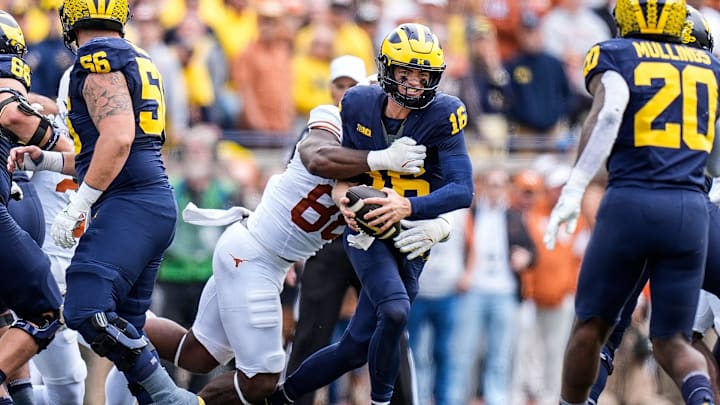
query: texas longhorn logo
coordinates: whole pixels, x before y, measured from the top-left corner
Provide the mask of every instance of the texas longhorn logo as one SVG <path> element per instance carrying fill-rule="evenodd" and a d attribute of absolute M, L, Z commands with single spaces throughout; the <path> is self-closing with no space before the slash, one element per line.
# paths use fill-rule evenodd
<path fill-rule="evenodd" d="M 238 268 L 241 263 L 249 261 L 248 259 L 243 259 L 235 257 L 232 253 L 228 253 L 232 258 L 234 262 L 235 266 L 235 268 Z"/>

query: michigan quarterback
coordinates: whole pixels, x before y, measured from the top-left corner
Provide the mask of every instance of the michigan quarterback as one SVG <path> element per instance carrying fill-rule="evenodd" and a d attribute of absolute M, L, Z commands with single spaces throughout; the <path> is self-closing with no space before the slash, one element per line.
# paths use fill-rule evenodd
<path fill-rule="evenodd" d="M 707 50 L 681 44 L 687 11 L 685 0 L 619 0 L 614 13 L 621 37 L 596 44 L 587 53 L 584 69 L 587 88 L 593 96 L 593 106 L 583 128 L 579 158 L 550 217 L 545 236 L 546 246 L 552 250 L 559 227 L 567 221 L 569 231 L 573 230 L 585 188 L 606 158 L 609 175 L 608 185 L 582 265 L 577 288 L 576 308 L 577 320 L 568 343 L 564 364 L 561 404 L 585 404 L 597 375 L 602 345 L 606 342 L 626 302 L 632 299 L 645 271 L 650 279 L 652 310 L 650 332 L 655 358 L 680 388 L 685 403 L 695 405 L 714 402 L 704 357 L 689 344 L 699 291 L 702 283 L 708 242 L 708 212 L 704 169 L 717 176 L 720 168 L 716 132 L 720 62 Z"/>
<path fill-rule="evenodd" d="M 76 175 L 81 183 L 77 191 L 71 194 L 69 203 L 55 218 L 51 231 L 52 238 L 60 247 L 71 247 L 77 243 L 74 233 L 85 221 L 89 222 L 66 272 L 67 289 L 63 314 L 68 327 L 77 330 L 98 354 L 108 357 L 126 376 L 140 404 L 193 404 L 204 403 L 196 395 L 176 387 L 165 370 L 160 366 L 157 354 L 144 337 L 145 314 L 150 304 L 154 282 L 164 251 L 172 241 L 177 213 L 175 201 L 165 170 L 160 151 L 165 138 L 165 109 L 162 78 L 148 54 L 124 39 L 124 27 L 131 13 L 127 0 L 65 0 L 59 11 L 65 43 L 77 53 L 70 76 L 67 124 L 77 144 L 77 154 L 42 153 L 38 148 L 28 147 L 16 149 L 11 157 L 22 168 L 34 170 L 50 170 Z M 27 152 L 31 158 L 22 158 Z"/>
<path fill-rule="evenodd" d="M 389 33 L 383 41 L 378 59 L 378 86 L 357 86 L 348 90 L 341 103 L 343 145 L 355 149 L 383 149 L 405 135 L 427 147 L 427 157 L 420 173 L 409 175 L 391 171 L 370 171 L 347 182 L 339 182 L 333 191 L 333 196 L 350 226 L 345 231 L 345 250 L 363 285 L 356 311 L 340 341 L 313 354 L 291 375 L 269 400 L 272 405 L 290 403 L 307 392 L 322 387 L 347 372 L 368 362 L 370 370 L 372 404 L 389 404 L 399 365 L 399 342 L 406 325 L 411 303 L 418 291 L 418 279 L 425 261 L 425 255 L 410 260 L 396 248 L 391 240 L 372 239 L 352 229 L 356 219 L 346 204 L 345 191 L 351 184 L 362 183 L 387 192 L 389 197 L 365 200 L 382 205 L 364 217 L 371 226 L 379 226 L 378 235 L 405 218 L 419 220 L 435 218 L 440 214 L 471 205 L 473 190 L 471 164 L 465 146 L 463 129 L 467 121 L 465 106 L 457 98 L 436 92 L 445 67 L 443 51 L 436 36 L 425 26 L 418 24 L 402 24 Z"/>

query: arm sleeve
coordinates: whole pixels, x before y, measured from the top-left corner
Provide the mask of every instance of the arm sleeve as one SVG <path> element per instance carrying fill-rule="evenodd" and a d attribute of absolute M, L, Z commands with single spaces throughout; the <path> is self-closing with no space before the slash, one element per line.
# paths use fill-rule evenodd
<path fill-rule="evenodd" d="M 583 190 L 587 187 L 588 183 L 599 169 L 611 151 L 618 133 L 626 107 L 629 101 L 629 89 L 624 79 L 619 73 L 609 70 L 602 74 L 601 81 L 605 91 L 604 102 L 597 116 L 597 121 L 590 134 L 588 142 L 581 154 L 571 174 L 568 185 Z"/>

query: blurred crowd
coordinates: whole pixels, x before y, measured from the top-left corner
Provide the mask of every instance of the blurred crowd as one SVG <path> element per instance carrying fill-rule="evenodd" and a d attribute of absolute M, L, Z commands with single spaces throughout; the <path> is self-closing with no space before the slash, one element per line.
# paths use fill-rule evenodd
<path fill-rule="evenodd" d="M 569 173 L 580 125 L 591 101 L 583 83 L 583 63 L 586 51 L 594 44 L 616 35 L 610 0 L 134 0 L 126 37 L 150 54 L 164 77 L 168 128 L 167 163 L 180 208 L 191 201 L 204 208 L 225 208 L 236 204 L 253 208 L 259 200 L 266 178 L 283 167 L 312 107 L 332 103 L 330 88 L 330 61 L 341 55 L 356 55 L 364 61 L 368 72 L 375 72 L 375 58 L 382 34 L 399 23 L 412 21 L 427 24 L 442 42 L 447 68 L 441 83 L 441 90 L 460 97 L 468 108 L 467 141 L 476 171 L 476 201 L 471 209 L 456 212 L 452 242 L 438 245 L 425 269 L 409 326 L 419 379 L 420 403 L 441 405 L 439 398 L 452 398 L 450 405 L 481 400 L 487 405 L 526 404 L 550 405 L 557 403 L 563 352 L 572 321 L 575 280 L 604 186 L 601 176 L 587 192 L 580 227 L 572 236 L 561 232 L 555 250 L 547 252 L 541 240 L 549 214 Z M 160 271 L 154 310 L 188 327 L 192 324 L 202 286 L 211 273 L 213 247 L 222 230 L 204 227 L 201 232 L 179 220 L 175 240 Z M 0 8 L 14 15 L 24 30 L 29 50 L 26 59 L 33 71 L 31 91 L 56 98 L 59 79 L 75 57 L 63 44 L 57 0 L 0 0 Z M 654 365 L 648 350 L 646 308 L 641 304 L 607 391 L 600 403 L 644 404 L 677 402 L 677 395 Z M 353 400 L 367 385 L 359 377 L 319 398 L 330 404 Z M 720 38 L 720 0 L 687 0 L 707 17 L 716 38 Z M 203 383 L 177 375 L 185 384 L 198 389 Z M 288 293 L 297 285 L 294 270 L 287 281 Z M 344 315 L 352 314 L 352 302 L 348 300 Z M 89 396 L 100 395 L 88 384 Z M 287 305 L 291 314 L 294 301 L 290 298 Z M 290 324 L 286 337 L 293 338 Z"/>

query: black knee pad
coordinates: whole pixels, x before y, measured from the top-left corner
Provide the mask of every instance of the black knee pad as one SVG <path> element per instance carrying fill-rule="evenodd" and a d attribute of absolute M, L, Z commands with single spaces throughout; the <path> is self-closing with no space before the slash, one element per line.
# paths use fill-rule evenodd
<path fill-rule="evenodd" d="M 129 370 L 133 365 L 143 349 L 148 346 L 149 342 L 144 336 L 132 337 L 127 333 L 128 321 L 116 316 L 110 321 L 105 313 L 101 312 L 92 316 L 89 320 L 96 332 L 96 336 L 92 341 L 90 345 L 93 350 L 99 355 L 111 359 L 120 371 L 124 372 Z"/>
<path fill-rule="evenodd" d="M 19 329 L 30 335 L 35 341 L 38 346 L 38 352 L 39 352 L 46 348 L 52 341 L 57 331 L 62 325 L 59 315 L 59 310 L 55 310 L 49 315 L 40 315 L 25 319 L 18 319 L 9 327 Z"/>

